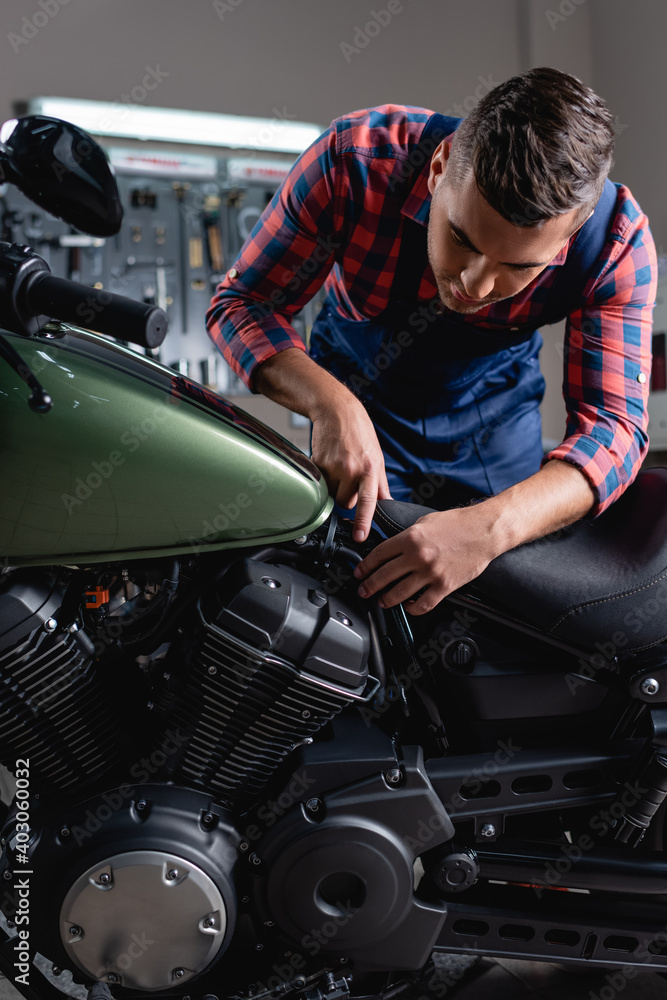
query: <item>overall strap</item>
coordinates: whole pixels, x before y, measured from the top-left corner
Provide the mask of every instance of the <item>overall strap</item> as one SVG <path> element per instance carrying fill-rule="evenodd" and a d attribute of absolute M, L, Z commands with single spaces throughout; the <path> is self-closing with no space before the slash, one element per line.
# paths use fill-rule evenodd
<path fill-rule="evenodd" d="M 405 219 L 394 280 L 392 286 L 392 297 L 416 301 L 427 254 L 426 227 L 409 219 Z M 418 143 L 411 153 L 409 159 L 413 164 L 413 168 L 405 181 L 406 196 L 412 188 L 425 162 L 430 160 L 433 153 L 442 140 L 453 133 L 464 119 L 434 114 L 428 119 Z"/>
<path fill-rule="evenodd" d="M 546 325 L 564 318 L 581 305 L 583 301 L 585 287 L 595 268 L 596 263 L 608 238 L 609 232 L 615 219 L 618 190 L 617 185 L 607 179 L 593 214 L 580 230 L 568 253 L 565 263 L 558 269 L 558 273 L 548 295 L 544 317 L 540 319 L 540 325 Z"/>

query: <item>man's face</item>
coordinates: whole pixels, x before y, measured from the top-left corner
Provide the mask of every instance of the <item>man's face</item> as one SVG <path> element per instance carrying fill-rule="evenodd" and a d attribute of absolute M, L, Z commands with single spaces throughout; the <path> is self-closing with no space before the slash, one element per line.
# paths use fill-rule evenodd
<path fill-rule="evenodd" d="M 489 205 L 478 189 L 471 169 L 455 178 L 455 172 L 447 169 L 449 158 L 449 145 L 445 142 L 434 152 L 428 183 L 432 198 L 428 228 L 428 258 L 436 280 L 441 300 L 450 309 L 461 314 L 475 313 L 486 305 L 515 295 L 529 284 L 561 250 L 577 226 L 580 209 L 576 209 L 533 228 L 516 226 L 505 219 Z"/>

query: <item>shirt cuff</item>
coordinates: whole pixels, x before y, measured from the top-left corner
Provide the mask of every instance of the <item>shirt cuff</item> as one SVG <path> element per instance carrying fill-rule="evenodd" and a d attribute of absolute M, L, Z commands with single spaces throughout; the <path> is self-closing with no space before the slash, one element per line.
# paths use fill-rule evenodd
<path fill-rule="evenodd" d="M 619 466 L 607 449 L 593 438 L 587 435 L 582 435 L 568 438 L 544 456 L 542 464 L 554 459 L 565 461 L 577 467 L 588 480 L 595 495 L 595 503 L 588 515 L 592 518 L 596 517 L 609 507 L 620 496 L 635 477 L 636 469 L 626 470 L 625 465 Z"/>
<path fill-rule="evenodd" d="M 306 346 L 301 339 L 293 341 L 280 343 L 275 345 L 268 345 L 262 351 L 257 354 L 253 354 L 252 359 L 247 365 L 243 367 L 241 376 L 249 389 L 254 394 L 259 394 L 259 391 L 254 384 L 258 369 L 263 362 L 275 356 L 283 351 L 294 348 L 306 351 Z"/>

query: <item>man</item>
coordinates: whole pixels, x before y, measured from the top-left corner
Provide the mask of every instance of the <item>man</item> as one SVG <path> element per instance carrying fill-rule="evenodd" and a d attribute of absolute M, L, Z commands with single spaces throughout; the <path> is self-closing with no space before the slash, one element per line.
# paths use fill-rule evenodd
<path fill-rule="evenodd" d="M 410 613 L 422 614 L 482 572 L 493 557 L 605 508 L 631 483 L 645 455 L 651 321 L 657 267 L 647 220 L 627 188 L 605 182 L 612 163 L 613 120 L 601 99 L 576 79 L 553 69 L 535 69 L 494 88 L 462 123 L 421 109 L 389 105 L 341 117 L 300 157 L 218 289 L 208 314 L 209 333 L 234 369 L 253 389 L 312 419 L 312 453 L 339 505 L 356 508 L 354 538 L 366 538 L 377 499 L 429 496 L 416 483 L 444 483 L 437 506 L 451 508 L 424 516 L 414 526 L 377 546 L 357 569 L 363 598 L 379 593 L 382 607 L 405 602 Z M 567 427 L 565 441 L 542 458 L 538 406 L 544 389 L 536 358 L 541 342 L 536 327 L 568 316 L 564 356 Z M 309 357 L 289 322 L 326 280 L 327 299 L 312 332 Z M 455 507 L 462 500 L 492 495 L 483 502 Z"/>

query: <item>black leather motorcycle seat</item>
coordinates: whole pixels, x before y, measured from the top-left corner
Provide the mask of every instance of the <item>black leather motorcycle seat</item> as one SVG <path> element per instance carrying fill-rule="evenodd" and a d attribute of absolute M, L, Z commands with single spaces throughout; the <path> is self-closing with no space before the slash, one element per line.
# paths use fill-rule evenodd
<path fill-rule="evenodd" d="M 591 648 L 600 643 L 612 644 L 621 654 L 657 644 L 667 638 L 667 468 L 644 470 L 618 501 L 597 518 L 583 520 L 542 539 L 521 546 L 500 556 L 474 581 L 460 591 L 478 597 L 498 611 L 582 647 Z M 384 499 L 377 504 L 375 521 L 388 537 L 399 533 L 433 510 L 423 506 Z"/>

